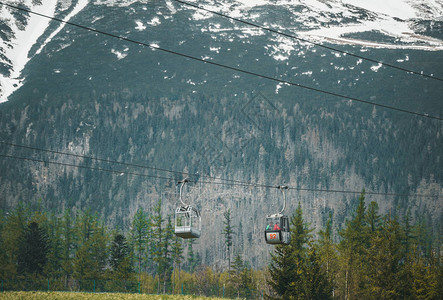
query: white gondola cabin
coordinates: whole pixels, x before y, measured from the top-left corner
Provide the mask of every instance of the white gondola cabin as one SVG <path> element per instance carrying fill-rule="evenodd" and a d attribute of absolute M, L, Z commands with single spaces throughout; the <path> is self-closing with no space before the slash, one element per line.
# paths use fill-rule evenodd
<path fill-rule="evenodd" d="M 182 200 L 182 191 L 184 184 L 189 181 L 186 179 L 178 183 L 182 185 L 180 187 L 180 198 L 181 206 L 177 207 L 175 211 L 175 229 L 174 231 L 177 236 L 185 239 L 192 238 L 199 238 L 201 234 L 201 217 L 200 213 L 196 208 L 186 204 Z"/>
<path fill-rule="evenodd" d="M 199 212 L 197 209 L 190 206 L 181 206 L 176 209 L 175 214 L 175 234 L 180 237 L 185 239 L 192 238 L 199 238 L 201 234 L 201 217 Z"/>

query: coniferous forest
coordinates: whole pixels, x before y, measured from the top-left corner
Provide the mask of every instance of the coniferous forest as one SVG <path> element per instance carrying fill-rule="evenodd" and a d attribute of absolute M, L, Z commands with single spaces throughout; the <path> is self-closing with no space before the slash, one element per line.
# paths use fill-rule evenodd
<path fill-rule="evenodd" d="M 57 19 L 72 18 L 64 25 L 52 19 L 25 52 L 20 39 L 36 34 L 27 6 L 37 8 L 47 0 L 19 1 L 21 7 L 1 6 L 0 76 L 0 94 L 5 94 L 2 78 L 6 78 L 15 90 L 0 107 L 0 289 L 205 295 L 234 298 L 273 299 L 442 299 L 443 183 L 443 86 L 438 78 L 443 78 L 443 13 L 430 12 L 443 1 L 398 1 L 434 19 L 390 17 L 394 25 L 411 26 L 404 39 L 389 34 L 384 26 L 342 36 L 346 42 L 320 38 L 319 44 L 291 38 L 216 15 L 203 15 L 177 1 L 53 1 Z M 350 1 L 222 1 L 197 1 L 244 14 L 247 20 L 315 38 L 317 29 L 350 26 L 386 21 L 387 15 L 350 5 Z M 202 233 L 198 240 L 181 240 L 174 235 L 174 211 L 179 203 L 176 183 L 186 178 L 191 181 L 183 191 L 183 200 L 201 212 Z M 266 245 L 264 238 L 266 216 L 281 209 L 282 201 L 276 186 L 289 186 L 283 211 L 291 218 L 292 242 L 285 246 Z M 21 55 L 26 62 L 20 75 L 12 72 L 16 60 L 8 54 Z M 244 2 L 254 3 L 252 8 L 242 6 Z"/>
<path fill-rule="evenodd" d="M 322 230 L 315 232 L 304 219 L 300 204 L 291 216 L 291 241 L 289 245 L 279 245 L 274 248 L 269 266 L 255 271 L 239 253 L 239 246 L 232 243 L 232 236 L 236 233 L 229 210 L 224 213 L 224 227 L 221 231 L 226 245 L 228 263 L 226 268 L 222 269 L 201 264 L 199 253 L 193 249 L 194 240 L 183 240 L 174 235 L 174 216 L 162 213 L 160 200 L 150 213 L 139 208 L 133 219 L 130 228 L 107 228 L 97 216 L 89 212 L 74 214 L 67 210 L 61 216 L 21 204 L 13 211 L 1 214 L 0 231 L 0 276 L 3 290 L 46 290 L 172 294 L 186 294 L 255 299 L 259 298 L 280 299 L 441 299 L 443 292 L 443 275 L 442 242 L 431 239 L 425 222 L 420 221 L 413 223 L 409 214 L 401 218 L 390 214 L 380 216 L 377 203 L 373 201 L 366 205 L 364 190 L 359 199 L 357 208 L 338 232 L 333 232 L 332 215 Z"/>

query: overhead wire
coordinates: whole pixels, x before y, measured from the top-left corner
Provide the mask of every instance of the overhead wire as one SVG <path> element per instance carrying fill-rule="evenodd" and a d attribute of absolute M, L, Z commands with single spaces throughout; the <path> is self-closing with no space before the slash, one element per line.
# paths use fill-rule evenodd
<path fill-rule="evenodd" d="M 93 170 L 114 173 L 120 175 L 124 174 L 131 175 L 175 181 L 175 178 L 140 173 L 124 170 L 117 170 L 94 167 L 74 164 L 64 163 L 27 157 L 17 156 L 4 154 L 0 154 L 0 157 L 25 160 L 62 166 Z M 172 170 L 147 166 L 97 158 L 75 154 L 27 146 L 9 143 L 0 141 L 0 143 L 33 150 L 53 153 L 81 158 L 92 159 L 103 162 L 118 164 L 120 165 L 151 169 L 159 171 L 163 171 L 175 174 L 181 174 L 185 176 L 195 176 L 197 175 L 186 172 L 174 171 Z M 218 177 L 199 175 L 201 177 L 213 179 L 217 181 L 198 181 L 186 179 L 191 183 L 195 183 L 215 185 L 238 186 L 242 187 L 263 188 L 281 188 L 281 186 L 267 184 L 255 182 L 226 179 Z M 306 188 L 291 186 L 287 186 L 288 190 L 311 192 L 333 193 L 348 194 L 361 194 L 361 191 L 344 190 L 334 189 L 324 189 Z M 405 197 L 435 198 L 438 197 L 434 195 L 420 194 L 385 193 L 379 192 L 365 191 L 366 195 L 386 196 Z"/>
<path fill-rule="evenodd" d="M 179 56 L 207 64 L 212 65 L 234 71 L 284 84 L 301 88 L 335 97 L 375 106 L 391 110 L 436 120 L 443 121 L 443 117 L 435 116 L 424 113 L 416 112 L 388 105 L 373 102 L 355 97 L 348 96 L 325 90 L 281 79 L 232 66 L 227 65 L 208 60 L 164 48 L 157 45 L 145 43 L 114 34 L 99 30 L 72 22 L 63 20 L 52 16 L 50 16 L 27 9 L 9 4 L 0 1 L 0 4 L 19 10 L 23 11 L 69 25 L 93 32 L 119 39 L 128 42 L 148 47 L 152 49 Z"/>
<path fill-rule="evenodd" d="M 242 23 L 246 25 L 254 27 L 276 34 L 301 41 L 319 47 L 343 54 L 374 63 L 380 64 L 380 65 L 416 75 L 434 80 L 443 81 L 443 79 L 436 76 L 427 74 L 422 72 L 419 72 L 395 65 L 384 62 L 379 60 L 373 59 L 347 51 L 342 50 L 329 46 L 314 42 L 296 35 L 290 34 L 271 28 L 248 21 L 234 17 L 212 10 L 206 8 L 196 4 L 181 0 L 171 0 L 173 1 L 188 6 L 192 7 L 196 9 L 208 12 L 218 16 L 232 20 L 236 22 Z"/>
<path fill-rule="evenodd" d="M 121 165 L 127 167 L 132 167 L 148 169 L 170 173 L 177 175 L 180 175 L 196 177 L 201 177 L 216 180 L 221 180 L 229 182 L 242 183 L 248 183 L 240 181 L 229 179 L 223 179 L 216 177 L 207 175 L 199 174 L 194 174 L 187 172 L 176 171 L 167 169 L 138 164 L 124 162 L 90 156 L 53 150 L 23 145 L 2 141 L 0 143 L 5 145 L 32 150 L 50 153 L 59 155 L 63 155 L 77 158 L 94 160 L 96 161 L 108 163 Z"/>
<path fill-rule="evenodd" d="M 46 18 L 90 31 L 116 38 L 140 45 L 149 47 L 153 49 L 177 55 L 209 64 L 225 68 L 270 80 L 319 92 L 334 96 L 356 101 L 402 112 L 439 120 L 443 120 L 443 118 L 423 114 L 385 105 L 350 97 L 327 91 L 302 85 L 261 74 L 214 62 L 205 60 L 200 58 L 177 52 L 149 44 L 130 39 L 117 35 L 109 33 L 46 15 L 23 8 L 1 2 L 0 4 L 13 8 L 31 13 Z M 5 157 L 28 160 L 45 163 L 66 166 L 89 169 L 108 172 L 149 177 L 172 180 L 172 178 L 137 173 L 125 171 L 118 171 L 107 169 L 90 167 L 35 159 L 11 156 L 2 154 L 0 156 Z M 92 159 L 104 162 L 117 163 L 122 165 L 149 168 L 159 171 L 163 171 L 178 174 L 195 176 L 195 174 L 181 172 L 158 168 L 107 160 L 98 158 L 84 156 L 49 150 L 44 150 L 58 154 L 68 155 Z M 232 180 L 202 175 L 199 176 L 215 179 L 213 180 L 221 180 L 226 182 L 200 182 L 203 183 L 249 186 L 271 188 L 276 186 L 255 183 Z M 362 192 L 339 190 L 316 189 L 289 187 L 291 189 L 301 191 L 344 193 L 358 194 Z M 429 195 L 412 195 L 392 193 L 388 193 L 366 192 L 366 194 L 381 195 L 402 196 L 436 197 Z M 38 148 L 20 145 L 9 144 L 12 146 L 19 146 L 37 150 Z"/>
<path fill-rule="evenodd" d="M 175 179 L 173 178 L 168 177 L 146 174 L 138 173 L 129 171 L 108 169 L 95 167 L 81 165 L 52 161 L 39 159 L 27 157 L 16 156 L 14 155 L 0 154 L 0 157 L 24 160 L 36 162 L 43 163 L 51 164 L 61 166 L 78 168 L 83 169 L 88 169 L 98 171 L 113 173 L 120 175 L 122 174 L 139 176 L 153 178 L 169 180 L 173 181 Z"/>

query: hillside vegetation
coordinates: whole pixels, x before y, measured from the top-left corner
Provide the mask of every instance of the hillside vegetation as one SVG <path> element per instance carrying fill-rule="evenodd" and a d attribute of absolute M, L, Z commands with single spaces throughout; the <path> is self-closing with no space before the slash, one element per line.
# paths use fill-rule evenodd
<path fill-rule="evenodd" d="M 0 222 L 0 272 L 1 288 L 5 291 L 18 290 L 71 291 L 97 293 L 112 292 L 197 295 L 254 299 L 265 297 L 291 299 L 383 299 L 387 298 L 438 299 L 443 292 L 443 242 L 440 237 L 435 238 L 425 219 L 414 223 L 409 212 L 403 219 L 390 214 L 380 215 L 377 203 L 373 201 L 366 205 L 364 191 L 353 214 L 338 233 L 334 233 L 331 213 L 325 227 L 318 232 L 318 237 L 314 236 L 311 225 L 305 221 L 300 203 L 289 219 L 291 239 L 290 244 L 273 246 L 269 265 L 259 270 L 252 268 L 241 253 L 242 246 L 232 242 L 235 231 L 230 210 L 224 213 L 224 227 L 220 228 L 224 238 L 224 264 L 204 264 L 195 246 L 195 240 L 183 240 L 175 236 L 170 216 L 163 219 L 160 200 L 151 214 L 139 209 L 131 223 L 130 231 L 123 235 L 117 228 L 109 229 L 95 216 L 88 213 L 73 216 L 67 212 L 63 217 L 47 214 L 43 211 L 32 211 L 21 205 Z"/>
<path fill-rule="evenodd" d="M 443 233 L 443 171 L 443 123 L 404 111 L 443 117 L 443 86 L 441 82 L 269 32 L 251 31 L 249 27 L 218 16 L 201 18 L 195 16 L 195 10 L 172 1 L 158 2 L 94 1 L 89 4 L 71 21 L 127 38 L 288 82 L 292 85 L 208 64 L 67 24 L 52 38 L 51 34 L 60 24 L 54 21 L 33 48 L 23 73 L 23 84 L 0 108 L 0 208 L 6 213 L 25 202 L 35 211 L 39 207 L 60 217 L 68 211 L 81 215 L 89 211 L 112 228 L 118 228 L 126 235 L 138 210 L 151 214 L 161 198 L 162 218 L 172 215 L 178 204 L 177 182 L 188 176 L 191 182 L 184 192 L 184 200 L 201 210 L 203 232 L 195 247 L 203 264 L 226 270 L 227 256 L 222 231 L 225 211 L 230 210 L 235 231 L 232 243 L 252 268 L 266 268 L 273 248 L 263 244 L 263 229 L 266 215 L 279 211 L 282 206 L 280 193 L 272 186 L 289 185 L 287 211 L 292 213 L 300 204 L 316 235 L 325 226 L 331 212 L 335 234 L 341 230 L 357 205 L 356 197 L 365 187 L 368 201 L 376 201 L 381 213 L 405 217 L 409 210 L 413 222 L 425 221 L 435 237 Z M 354 24 L 374 17 L 365 10 L 347 6 L 348 18 L 339 12 L 317 11 L 302 3 L 290 5 L 272 1 L 273 5 L 257 6 L 244 12 L 259 23 L 285 28 L 293 32 L 342 24 Z M 349 45 L 333 45 L 339 50 L 347 51 L 442 78 L 443 62 L 441 51 L 371 48 Z M 442 21 L 416 25 L 426 31 L 439 31 Z M 27 20 L 27 13 L 14 10 L 19 22 Z M 39 54 L 33 55 L 47 38 L 51 39 Z M 378 105 L 349 100 L 352 96 Z M 59 14 L 62 18 L 71 11 L 60 8 Z M 367 32 L 371 41 L 381 37 Z M 234 1 L 220 2 L 237 7 Z M 76 1 L 63 4 L 72 8 Z M 384 106 L 396 107 L 401 111 L 388 109 Z"/>
<path fill-rule="evenodd" d="M 93 294 L 95 293 L 63 292 L 2 292 L 1 294 L 2 299 L 9 300 L 21 299 L 25 300 L 30 299 L 44 299 L 48 300 L 57 299 L 81 299 L 104 300 L 114 300 L 118 299 L 125 300 L 186 300 L 190 299 L 201 300 L 221 299 L 222 298 L 206 297 L 187 296 L 177 295 L 157 295 L 135 294 L 107 293 Z"/>

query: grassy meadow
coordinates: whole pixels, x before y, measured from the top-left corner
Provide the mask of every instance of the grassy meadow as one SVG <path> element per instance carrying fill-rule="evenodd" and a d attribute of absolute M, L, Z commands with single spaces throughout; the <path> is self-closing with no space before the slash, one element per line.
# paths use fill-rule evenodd
<path fill-rule="evenodd" d="M 214 300 L 223 298 L 213 298 L 200 296 L 178 295 L 158 295 L 136 294 L 114 293 L 94 293 L 72 292 L 31 292 L 16 291 L 12 292 L 0 292 L 0 299 L 4 300 L 11 299 L 46 299 L 50 300 L 55 299 L 81 299 L 104 300 L 112 300 L 116 299 L 127 300 L 176 300 L 199 299 L 210 299 Z"/>

